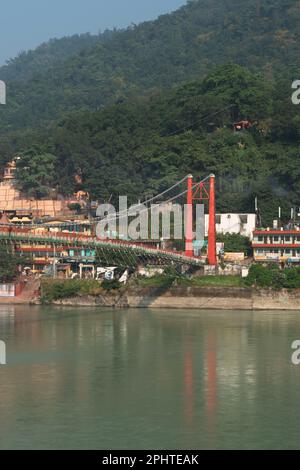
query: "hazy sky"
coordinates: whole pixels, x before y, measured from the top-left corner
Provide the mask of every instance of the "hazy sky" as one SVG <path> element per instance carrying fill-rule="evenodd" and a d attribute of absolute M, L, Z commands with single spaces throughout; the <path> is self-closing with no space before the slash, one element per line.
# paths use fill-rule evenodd
<path fill-rule="evenodd" d="M 159 15 L 176 9 L 186 3 L 186 0 L 0 0 L 0 65 L 8 59 L 15 56 L 21 51 L 34 48 L 43 42 L 51 38 L 86 32 L 96 33 L 107 28 L 122 27 L 150 19 L 154 19 Z"/>

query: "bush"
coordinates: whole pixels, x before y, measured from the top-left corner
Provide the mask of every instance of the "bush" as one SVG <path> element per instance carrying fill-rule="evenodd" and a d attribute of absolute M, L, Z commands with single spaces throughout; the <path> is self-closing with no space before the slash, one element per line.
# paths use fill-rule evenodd
<path fill-rule="evenodd" d="M 227 234 L 229 233 L 221 235 L 223 234 L 218 235 L 217 240 L 219 242 L 223 242 L 224 244 L 224 248 L 225 252 L 242 252 L 246 255 L 250 255 L 252 251 L 250 239 L 247 237 L 243 236 L 239 234 Z"/>
<path fill-rule="evenodd" d="M 297 268 L 288 268 L 284 270 L 283 283 L 283 287 L 288 288 L 300 288 L 300 267 L 295 267 Z"/>
<path fill-rule="evenodd" d="M 252 265 L 249 271 L 249 274 L 245 281 L 246 285 L 255 286 L 265 288 L 270 288 L 270 287 L 279 289 L 284 288 L 300 288 L 300 267 L 296 267 L 286 268 L 281 271 L 277 265 L 272 265 L 266 267 L 262 265 Z"/>
<path fill-rule="evenodd" d="M 102 288 L 98 281 L 92 280 L 43 280 L 41 285 L 42 295 L 42 301 L 46 302 L 50 302 L 56 300 L 60 300 L 68 298 L 75 297 L 79 295 L 97 295 L 102 292 Z"/>
<path fill-rule="evenodd" d="M 72 211 L 76 211 L 78 214 L 81 210 L 81 205 L 78 203 L 70 203 L 69 205 L 68 203 L 68 208 Z"/>
<path fill-rule="evenodd" d="M 116 290 L 120 288 L 121 286 L 120 282 L 117 280 L 108 280 L 104 279 L 101 284 L 101 287 L 106 290 L 108 291 L 112 290 Z"/>
<path fill-rule="evenodd" d="M 42 298 L 44 301 L 61 300 L 67 298 L 72 297 L 77 295 L 80 289 L 78 285 L 78 281 L 66 281 L 52 280 L 54 281 L 49 281 L 42 283 Z"/>
<path fill-rule="evenodd" d="M 252 265 L 250 268 L 248 277 L 246 278 L 245 282 L 247 285 L 260 287 L 267 288 L 271 287 L 278 288 L 282 287 L 282 273 L 277 265 L 271 265 L 267 267 L 260 265 Z"/>

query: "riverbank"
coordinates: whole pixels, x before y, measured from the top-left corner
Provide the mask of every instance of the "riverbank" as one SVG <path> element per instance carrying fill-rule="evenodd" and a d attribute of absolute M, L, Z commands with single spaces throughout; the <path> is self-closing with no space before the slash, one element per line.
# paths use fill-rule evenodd
<path fill-rule="evenodd" d="M 33 285 L 27 286 L 22 295 L 17 297 L 0 299 L 0 304 L 25 304 L 38 305 L 43 304 L 65 306 L 122 308 L 192 309 L 249 310 L 300 310 L 300 289 L 286 289 L 258 288 L 243 286 L 240 278 L 228 277 L 221 279 L 217 277 L 209 276 L 198 281 L 201 285 L 188 285 L 164 283 L 154 281 L 144 280 L 140 283 L 133 283 L 121 287 L 118 282 L 113 288 L 104 288 L 99 282 L 91 280 L 84 280 L 68 281 L 47 279 L 42 281 L 36 280 Z"/>
<path fill-rule="evenodd" d="M 156 287 L 130 287 L 119 291 L 115 291 L 94 295 L 82 294 L 68 298 L 50 301 L 51 305 L 90 307 L 131 308 L 197 309 L 242 310 L 300 310 L 300 289 L 289 290 L 285 289 L 278 291 L 266 289 L 257 290 L 252 288 L 232 287 L 228 288 L 220 287 L 178 287 L 167 288 Z"/>

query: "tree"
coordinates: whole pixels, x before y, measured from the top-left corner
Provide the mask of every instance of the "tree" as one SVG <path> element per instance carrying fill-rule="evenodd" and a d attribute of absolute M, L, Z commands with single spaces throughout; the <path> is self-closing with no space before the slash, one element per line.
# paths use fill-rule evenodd
<path fill-rule="evenodd" d="M 95 110 L 138 94 L 152 93 L 153 89 L 166 89 L 193 79 L 206 77 L 215 67 L 230 61 L 247 66 L 253 71 L 262 71 L 261 103 L 256 100 L 261 111 L 264 104 L 263 88 L 265 80 L 275 75 L 296 76 L 299 69 L 299 0 L 242 0 L 221 1 L 217 0 L 191 1 L 173 13 L 159 17 L 156 21 L 147 22 L 119 31 L 115 30 L 98 35 L 85 35 L 53 40 L 40 46 L 36 50 L 21 54 L 0 69 L 1 79 L 7 82 L 10 98 L 4 113 L 0 113 L 0 129 L 9 131 L 26 127 L 41 127 L 75 109 Z M 245 99 L 249 97 L 241 94 L 239 100 L 241 105 L 246 105 Z M 236 81 L 237 87 L 245 83 Z M 250 87 L 246 94 L 253 93 Z M 293 66 L 297 73 L 291 73 Z M 244 106 L 243 113 L 248 113 Z"/>
<path fill-rule="evenodd" d="M 17 167 L 15 176 L 18 188 L 23 192 L 30 196 L 33 196 L 38 199 L 47 196 L 53 186 L 57 181 L 57 158 L 53 155 L 49 153 L 42 153 L 35 149 L 30 149 L 21 155 L 17 162 Z"/>
<path fill-rule="evenodd" d="M 15 254 L 13 252 L 10 246 L 2 243 L 0 245 L 0 282 L 12 282 L 16 278 L 18 271 L 18 267 L 26 265 L 26 259 Z"/>
<path fill-rule="evenodd" d="M 210 94 L 213 94 L 223 99 L 225 103 L 232 105 L 232 116 L 234 120 L 243 119 L 258 119 L 265 118 L 270 115 L 271 109 L 271 99 L 272 87 L 270 81 L 265 81 L 262 75 L 252 73 L 244 67 L 234 64 L 227 64 L 218 68 L 203 80 L 203 91 Z"/>
<path fill-rule="evenodd" d="M 219 234 L 217 238 L 218 243 L 219 242 L 223 242 L 224 244 L 224 248 L 225 252 L 242 252 L 248 255 L 251 253 L 251 243 L 249 238 L 241 235 L 239 234 L 225 234 L 223 235 Z"/>

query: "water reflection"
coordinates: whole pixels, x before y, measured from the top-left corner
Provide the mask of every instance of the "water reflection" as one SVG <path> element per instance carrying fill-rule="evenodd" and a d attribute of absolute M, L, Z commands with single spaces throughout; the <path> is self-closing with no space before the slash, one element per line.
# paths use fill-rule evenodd
<path fill-rule="evenodd" d="M 194 381 L 194 376 L 193 355 L 189 346 L 185 351 L 184 370 L 184 407 L 185 423 L 188 425 L 192 425 L 195 418 L 195 400 L 194 393 L 195 393 L 194 386 L 195 388 Z"/>
<path fill-rule="evenodd" d="M 207 423 L 207 431 L 210 439 L 213 443 L 215 436 L 216 417 L 217 401 L 217 348 L 216 331 L 209 331 L 207 336 L 206 343 L 206 351 L 205 355 L 206 359 L 206 373 L 205 396 L 206 411 Z"/>
<path fill-rule="evenodd" d="M 1 448 L 260 448 L 299 448 L 300 414 L 298 399 L 300 391 L 300 368 L 290 365 L 291 341 L 300 338 L 300 314 L 295 312 L 254 313 L 250 312 L 219 312 L 132 310 L 116 311 L 95 309 L 87 310 L 45 307 L 0 307 L 0 339 L 7 341 L 8 365 L 0 368 L 0 409 L 2 433 L 0 439 Z"/>

